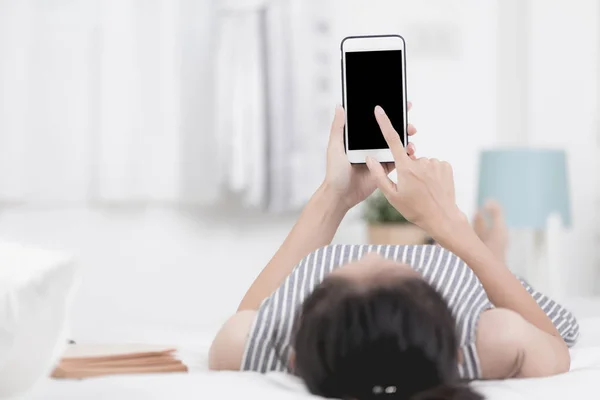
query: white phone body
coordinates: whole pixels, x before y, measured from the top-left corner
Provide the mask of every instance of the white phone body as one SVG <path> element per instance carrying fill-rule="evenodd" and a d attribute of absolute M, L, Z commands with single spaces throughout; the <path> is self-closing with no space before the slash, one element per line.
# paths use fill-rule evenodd
<path fill-rule="evenodd" d="M 358 148 L 353 145 L 353 136 L 367 133 L 353 131 L 352 118 L 348 118 L 353 114 L 353 101 L 348 102 L 348 85 L 352 89 L 353 82 L 347 82 L 347 53 L 363 52 L 380 52 L 397 50 L 401 50 L 401 60 L 400 65 L 394 65 L 394 68 L 399 68 L 397 76 L 393 75 L 392 80 L 398 78 L 401 82 L 392 82 L 396 85 L 402 84 L 400 90 L 394 90 L 394 107 L 397 117 L 401 112 L 402 118 L 401 126 L 393 126 L 401 137 L 404 146 L 408 145 L 407 136 L 407 119 L 405 41 L 400 35 L 383 35 L 381 36 L 357 36 L 345 38 L 341 43 L 343 104 L 346 113 L 345 136 L 345 145 L 348 158 L 351 163 L 365 163 L 368 156 L 380 162 L 393 162 L 394 158 L 390 150 L 385 143 L 378 143 L 377 148 Z M 384 106 L 382 104 L 372 104 L 371 117 L 375 118 L 374 109 L 376 105 Z M 361 79 L 369 80 L 376 76 L 376 72 L 370 76 L 365 76 Z M 394 57 L 394 64 L 397 64 L 398 57 Z M 364 116 L 364 109 L 362 109 L 360 114 Z M 369 56 L 363 53 L 364 58 Z"/>

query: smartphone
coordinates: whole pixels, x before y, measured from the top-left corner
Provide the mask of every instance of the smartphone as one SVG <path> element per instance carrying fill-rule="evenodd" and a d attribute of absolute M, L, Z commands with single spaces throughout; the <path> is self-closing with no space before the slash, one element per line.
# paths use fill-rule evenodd
<path fill-rule="evenodd" d="M 404 146 L 408 145 L 407 131 L 406 68 L 405 41 L 400 35 L 382 35 L 380 36 L 358 36 L 346 37 L 341 43 L 343 103 L 346 113 L 345 136 L 346 152 L 350 163 L 365 163 L 367 155 L 381 162 L 393 162 L 394 159 L 375 118 L 374 110 L 377 105 L 382 106 L 399 135 Z"/>

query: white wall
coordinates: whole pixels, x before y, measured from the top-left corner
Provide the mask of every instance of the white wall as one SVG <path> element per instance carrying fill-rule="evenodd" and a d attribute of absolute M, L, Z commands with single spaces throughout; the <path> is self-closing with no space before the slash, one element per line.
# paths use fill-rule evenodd
<path fill-rule="evenodd" d="M 137 321 L 143 325 L 202 330 L 213 329 L 235 310 L 249 285 L 275 252 L 293 225 L 297 216 L 281 216 L 245 215 L 231 209 L 189 210 L 173 210 L 166 208 L 150 208 L 143 210 L 121 209 L 41 209 L 26 208 L 0 211 L 0 238 L 72 253 L 81 269 L 81 280 L 73 310 L 73 337 L 82 340 L 100 337 L 110 331 Z M 361 226 L 346 224 L 337 238 L 337 242 L 361 242 L 364 234 Z"/>
<path fill-rule="evenodd" d="M 194 327 L 213 326 L 222 320 L 226 314 L 234 312 L 245 291 L 254 277 L 274 252 L 293 222 L 292 218 L 245 217 L 222 211 L 198 213 L 157 208 L 144 210 L 100 210 L 80 209 L 58 210 L 28 209 L 5 211 L 0 214 L 0 237 L 73 253 L 82 270 L 81 283 L 74 308 L 74 336 L 78 338 L 94 336 L 99 329 L 109 329 L 116 324 L 128 323 L 132 318 L 146 323 Z"/>
<path fill-rule="evenodd" d="M 598 291 L 598 243 L 599 225 L 598 210 L 600 193 L 598 184 L 600 175 L 598 131 L 598 75 L 600 4 L 593 0 L 572 1 L 556 0 L 530 0 L 529 110 L 529 139 L 531 144 L 549 147 L 564 147 L 568 154 L 572 213 L 572 225 L 565 233 L 562 241 L 560 262 L 562 267 L 566 293 L 571 294 L 586 294 Z"/>

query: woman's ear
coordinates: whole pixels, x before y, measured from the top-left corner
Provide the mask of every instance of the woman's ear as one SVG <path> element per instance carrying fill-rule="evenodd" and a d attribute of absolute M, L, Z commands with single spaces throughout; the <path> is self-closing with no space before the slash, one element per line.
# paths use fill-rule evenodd
<path fill-rule="evenodd" d="M 462 364 L 463 362 L 463 354 L 461 350 L 459 348 L 457 358 L 458 364 Z"/>
<path fill-rule="evenodd" d="M 288 364 L 289 369 L 293 371 L 295 368 L 295 352 L 292 350 L 289 357 Z"/>

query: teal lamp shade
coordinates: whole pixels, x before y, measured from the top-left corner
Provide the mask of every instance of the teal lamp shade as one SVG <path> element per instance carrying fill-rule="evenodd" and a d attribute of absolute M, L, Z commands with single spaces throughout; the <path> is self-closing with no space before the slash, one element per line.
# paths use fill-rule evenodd
<path fill-rule="evenodd" d="M 528 149 L 487 150 L 481 153 L 478 198 L 478 205 L 482 206 L 489 198 L 498 201 L 504 209 L 506 220 L 509 227 L 516 228 L 546 229 L 548 217 L 554 213 L 559 214 L 565 226 L 570 226 L 571 222 L 567 173 L 567 164 L 565 151 L 559 150 Z"/>

